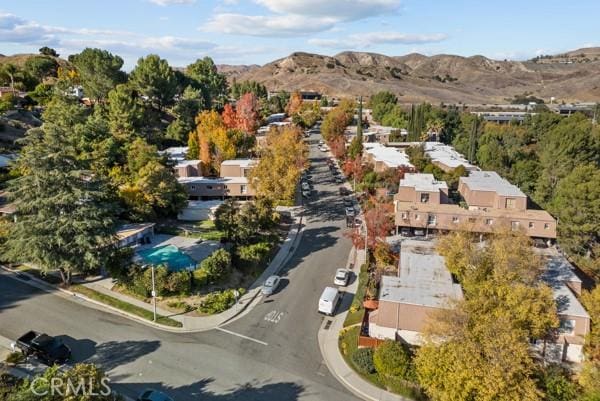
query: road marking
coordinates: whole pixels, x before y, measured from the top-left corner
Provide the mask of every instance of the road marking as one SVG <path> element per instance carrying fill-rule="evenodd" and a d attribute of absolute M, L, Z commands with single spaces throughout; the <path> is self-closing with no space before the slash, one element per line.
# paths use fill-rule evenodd
<path fill-rule="evenodd" d="M 276 324 L 280 321 L 284 314 L 284 312 L 279 312 L 276 310 L 274 310 L 265 315 L 264 320 L 272 323 Z"/>
<path fill-rule="evenodd" d="M 268 346 L 268 343 L 250 337 L 219 327 L 218 327 L 215 329 L 235 336 L 249 340 L 265 346 Z"/>

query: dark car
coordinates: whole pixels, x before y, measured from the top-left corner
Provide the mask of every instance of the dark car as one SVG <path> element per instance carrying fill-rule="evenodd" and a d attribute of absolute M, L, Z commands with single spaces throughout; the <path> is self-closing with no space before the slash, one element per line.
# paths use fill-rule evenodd
<path fill-rule="evenodd" d="M 148 389 L 143 392 L 143 393 L 139 395 L 136 401 L 174 401 L 173 399 L 169 397 L 165 394 L 161 392 L 156 390 Z"/>
<path fill-rule="evenodd" d="M 348 194 L 348 192 L 347 188 L 343 187 L 340 187 L 339 190 L 339 194 L 342 196 L 344 196 Z"/>
<path fill-rule="evenodd" d="M 43 333 L 39 333 L 32 330 L 17 339 L 16 345 L 25 356 L 35 356 L 47 365 L 62 364 L 69 360 L 71 355 L 71 351 L 69 347 L 62 342 L 61 340 Z"/>

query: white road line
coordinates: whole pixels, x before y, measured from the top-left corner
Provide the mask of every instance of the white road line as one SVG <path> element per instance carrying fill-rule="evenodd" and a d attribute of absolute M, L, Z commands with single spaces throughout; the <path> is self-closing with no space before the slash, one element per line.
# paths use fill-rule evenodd
<path fill-rule="evenodd" d="M 249 340 L 265 346 L 268 346 L 268 343 L 249 337 L 242 334 L 237 333 L 220 327 L 218 327 L 215 329 L 235 336 Z"/>

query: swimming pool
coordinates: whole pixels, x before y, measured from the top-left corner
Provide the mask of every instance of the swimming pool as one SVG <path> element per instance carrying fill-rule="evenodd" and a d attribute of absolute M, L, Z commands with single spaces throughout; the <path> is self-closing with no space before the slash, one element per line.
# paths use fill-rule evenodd
<path fill-rule="evenodd" d="M 155 265 L 166 265 L 171 271 L 188 270 L 192 270 L 196 268 L 196 263 L 193 259 L 173 245 L 167 245 L 163 246 L 138 251 L 138 255 L 147 263 Z"/>

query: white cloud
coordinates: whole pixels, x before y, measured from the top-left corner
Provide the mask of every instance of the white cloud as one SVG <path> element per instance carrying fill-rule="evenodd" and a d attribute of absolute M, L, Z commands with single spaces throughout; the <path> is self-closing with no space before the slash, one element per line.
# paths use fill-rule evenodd
<path fill-rule="evenodd" d="M 333 18 L 339 21 L 349 21 L 362 19 L 373 16 L 396 11 L 400 5 L 400 0 L 304 0 L 300 1 L 296 0 L 255 0 L 255 2 L 266 7 L 271 11 L 280 14 L 302 15 L 304 16 Z"/>
<path fill-rule="evenodd" d="M 150 2 L 157 5 L 162 6 L 174 5 L 183 4 L 191 4 L 195 3 L 195 0 L 147 0 Z"/>
<path fill-rule="evenodd" d="M 264 15 L 250 15 L 235 13 L 218 12 L 200 29 L 204 31 L 255 36 L 286 36 L 307 35 L 332 29 L 338 24 L 396 12 L 400 6 L 400 0 L 257 0 L 253 1 L 264 7 L 272 13 Z M 223 0 L 227 3 L 234 0 Z"/>
<path fill-rule="evenodd" d="M 322 47 L 339 49 L 340 48 L 366 48 L 377 45 L 384 44 L 400 44 L 404 45 L 411 44 L 415 44 L 436 43 L 447 39 L 447 35 L 443 34 L 408 34 L 397 32 L 367 32 L 369 33 L 353 34 L 343 38 L 337 38 L 329 39 L 315 38 L 308 41 L 310 44 Z"/>
<path fill-rule="evenodd" d="M 201 30 L 231 34 L 237 34 L 255 36 L 291 36 L 312 34 L 315 31 L 321 31 L 329 29 L 333 27 L 337 21 L 331 18 L 311 18 L 299 15 L 252 16 L 232 13 L 224 13 L 216 15 L 203 26 Z"/>

